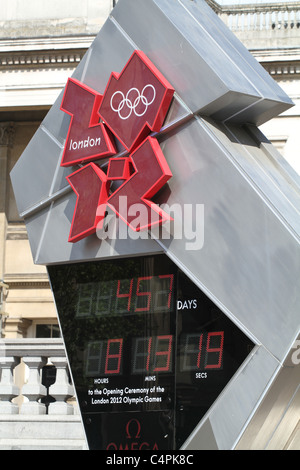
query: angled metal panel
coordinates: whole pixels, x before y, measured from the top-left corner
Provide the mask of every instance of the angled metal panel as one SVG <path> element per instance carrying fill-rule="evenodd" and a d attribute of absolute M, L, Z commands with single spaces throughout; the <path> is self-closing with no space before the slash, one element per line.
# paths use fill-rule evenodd
<path fill-rule="evenodd" d="M 200 112 L 220 120 L 236 120 L 240 123 L 245 122 L 252 122 L 258 125 L 292 106 L 292 101 L 268 75 L 246 49 L 226 27 L 213 11 L 208 6 L 204 0 L 170 2 L 166 0 L 140 0 L 138 9 L 134 0 L 120 1 L 113 11 L 112 16 L 138 47 L 142 49 L 173 85 L 178 93 L 194 113 Z"/>
<path fill-rule="evenodd" d="M 267 181 L 265 172 L 251 156 L 251 146 L 241 149 L 237 155 L 225 133 L 212 132 L 213 127 L 204 120 L 196 119 L 183 126 L 174 136 L 166 136 L 161 142 L 161 146 L 175 176 L 170 180 L 167 196 L 161 193 L 161 201 L 167 200 L 168 205 L 180 209 L 187 205 L 204 204 L 204 243 L 196 238 L 192 241 L 185 237 L 165 236 L 158 241 L 169 256 L 206 292 L 228 311 L 231 318 L 239 322 L 273 353 L 281 361 L 285 355 L 299 327 L 299 313 L 300 295 L 297 281 L 300 277 L 300 258 L 298 226 L 299 191 L 293 190 L 294 201 L 278 203 L 278 187 L 271 180 Z M 194 227 L 198 226 L 194 210 Z M 252 158 L 250 172 L 248 158 Z M 261 152 L 256 145 L 255 152 Z M 290 217 L 291 226 L 286 222 Z"/>
<path fill-rule="evenodd" d="M 275 376 L 279 366 L 278 362 L 262 347 L 258 347 L 251 355 L 248 361 L 246 361 L 232 380 L 187 440 L 182 447 L 185 450 L 194 449 L 213 450 L 216 448 L 219 450 L 227 450 L 232 449 L 236 446 L 237 437 L 241 435 L 250 416 L 253 415 L 258 403 L 262 400 L 265 393 L 267 383 Z M 209 441 L 207 439 L 207 429 L 209 427 L 211 435 Z"/>
<path fill-rule="evenodd" d="M 260 403 L 236 445 L 236 450 L 293 450 L 293 440 L 297 435 L 300 407 L 300 387 L 299 383 L 300 379 L 299 342 L 299 336 L 285 361 L 281 366 L 269 390 L 264 394 Z M 297 448 L 297 439 L 294 440 L 296 446 L 294 450 L 299 449 L 299 444 Z"/>
<path fill-rule="evenodd" d="M 26 149 L 14 168 L 11 174 L 12 182 L 14 186 L 16 199 L 19 212 L 21 213 L 48 197 L 52 190 L 52 184 L 56 174 L 63 148 L 60 144 L 53 139 L 41 128 L 39 128 L 33 138 L 30 144 Z"/>

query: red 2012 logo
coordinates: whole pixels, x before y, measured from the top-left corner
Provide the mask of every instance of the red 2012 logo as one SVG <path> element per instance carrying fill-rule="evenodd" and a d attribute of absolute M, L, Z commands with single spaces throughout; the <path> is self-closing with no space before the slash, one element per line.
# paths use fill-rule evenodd
<path fill-rule="evenodd" d="M 101 228 L 105 217 L 105 209 L 107 205 L 135 231 L 144 230 L 170 219 L 169 215 L 150 200 L 172 176 L 170 169 L 156 139 L 149 136 L 150 132 L 158 132 L 161 128 L 170 105 L 174 92 L 173 88 L 142 51 L 135 50 L 120 74 L 112 73 L 103 95 L 74 79 L 68 79 L 61 106 L 62 110 L 72 116 L 61 162 L 61 166 L 83 165 L 66 178 L 77 196 L 69 238 L 69 242 L 76 242 L 96 232 L 96 228 Z M 117 153 L 114 138 L 122 144 L 128 153 L 127 157 L 113 157 Z M 137 223 L 134 212 L 127 209 L 138 204 L 143 209 Z M 109 158 L 107 169 L 103 170 L 94 162 L 104 158 Z M 116 180 L 120 180 L 121 184 L 116 190 L 112 190 L 111 183 Z M 126 205 L 121 202 L 126 198 Z"/>

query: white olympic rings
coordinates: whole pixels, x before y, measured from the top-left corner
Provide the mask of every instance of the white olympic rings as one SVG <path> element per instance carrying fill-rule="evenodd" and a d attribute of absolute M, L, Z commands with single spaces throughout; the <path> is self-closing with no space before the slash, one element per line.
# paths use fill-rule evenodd
<path fill-rule="evenodd" d="M 138 117 L 143 116 L 147 111 L 149 106 L 154 102 L 156 95 L 156 91 L 153 85 L 147 84 L 143 89 L 141 94 L 138 89 L 134 87 L 129 90 L 125 96 L 123 92 L 117 91 L 111 96 L 110 104 L 112 111 L 117 112 L 121 120 L 127 120 L 131 116 L 132 112 Z M 152 99 L 149 102 L 148 99 L 144 94 L 147 88 L 152 89 L 153 93 Z M 118 95 L 120 95 L 120 102 L 116 108 L 113 104 L 113 99 Z M 145 108 L 141 111 L 137 113 L 137 107 L 141 102 Z M 129 97 L 131 92 L 136 92 L 137 96 L 133 101 Z M 128 110 L 125 115 L 121 113 L 126 105 Z"/>

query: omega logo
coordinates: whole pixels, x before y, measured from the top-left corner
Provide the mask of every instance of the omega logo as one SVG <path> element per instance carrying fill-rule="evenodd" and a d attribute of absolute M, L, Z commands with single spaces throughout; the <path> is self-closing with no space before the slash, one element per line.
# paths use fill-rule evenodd
<path fill-rule="evenodd" d="M 132 419 L 127 423 L 126 428 L 126 437 L 128 438 L 132 438 L 132 435 L 130 431 L 130 427 L 134 426 L 134 422 L 136 429 L 135 438 L 140 438 L 140 434 L 141 428 L 140 422 L 136 419 Z"/>
<path fill-rule="evenodd" d="M 126 437 L 126 441 L 118 443 L 112 442 L 107 445 L 106 450 L 147 450 L 151 449 L 154 450 L 158 450 L 157 443 L 150 443 L 141 439 L 141 425 L 139 420 L 133 418 L 127 422 L 125 427 Z"/>

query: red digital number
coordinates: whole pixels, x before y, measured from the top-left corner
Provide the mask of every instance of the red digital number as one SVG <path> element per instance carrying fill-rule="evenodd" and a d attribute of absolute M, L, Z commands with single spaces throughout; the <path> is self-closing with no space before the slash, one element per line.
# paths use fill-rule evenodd
<path fill-rule="evenodd" d="M 133 364 L 133 373 L 142 373 L 146 371 L 149 372 L 150 366 L 151 353 L 152 341 L 152 337 L 143 337 L 134 339 Z"/>
<path fill-rule="evenodd" d="M 202 350 L 203 334 L 201 334 L 200 337 L 198 347 L 199 351 L 197 355 L 197 367 L 199 370 L 200 366 L 201 354 Z"/>
<path fill-rule="evenodd" d="M 220 331 L 218 332 L 212 332 L 208 333 L 207 339 L 206 350 L 207 355 L 206 356 L 206 364 L 205 369 L 218 369 L 221 367 L 222 363 L 223 350 L 224 340 L 224 331 Z M 217 353 L 218 355 L 218 359 L 217 363 L 213 364 L 207 364 L 208 360 L 208 354 L 211 353 Z M 216 337 L 219 336 L 220 338 L 220 343 L 219 347 L 210 347 L 211 338 Z"/>
<path fill-rule="evenodd" d="M 130 280 L 129 292 L 125 293 L 120 293 L 120 290 L 121 282 L 122 281 L 118 280 L 117 294 L 116 294 L 118 298 L 124 298 L 128 297 L 127 308 L 128 313 L 130 311 L 130 307 L 131 303 L 132 293 L 133 279 Z"/>
<path fill-rule="evenodd" d="M 121 366 L 122 354 L 123 338 L 118 338 L 120 339 L 109 339 L 107 343 L 106 357 L 105 364 L 105 374 L 119 374 Z M 109 361 L 112 362 L 113 366 L 109 368 Z M 117 352 L 115 352 L 115 351 L 117 345 Z"/>
<path fill-rule="evenodd" d="M 172 294 L 173 288 L 173 284 L 174 276 L 173 274 L 170 274 L 166 275 L 160 275 L 159 277 L 160 279 L 169 278 L 170 282 L 169 286 L 168 303 L 167 305 L 169 309 L 171 305 Z"/>
<path fill-rule="evenodd" d="M 150 363 L 150 358 L 152 342 L 152 337 L 150 337 L 148 341 L 147 358 L 146 366 L 146 370 L 149 371 Z"/>
<path fill-rule="evenodd" d="M 151 276 L 147 277 L 142 277 L 138 278 L 137 285 L 136 296 L 139 297 L 147 296 L 148 297 L 147 301 L 147 305 L 144 307 L 136 307 L 135 311 L 149 311 L 151 302 L 151 291 L 149 292 L 140 292 L 139 290 L 141 281 L 145 280 L 149 280 L 153 277 Z"/>
<path fill-rule="evenodd" d="M 172 350 L 173 335 L 162 335 L 162 336 L 146 337 L 136 338 L 134 342 L 133 355 L 133 365 L 132 369 L 134 374 L 140 373 L 169 372 L 171 368 Z"/>
<path fill-rule="evenodd" d="M 212 332 L 196 334 L 190 334 L 186 336 L 185 343 L 185 351 L 182 361 L 182 370 L 188 371 L 189 370 L 193 370 L 220 369 L 222 366 L 224 339 L 224 331 L 220 331 L 216 332 Z"/>
<path fill-rule="evenodd" d="M 161 336 L 157 336 L 157 344 L 155 354 L 155 363 L 160 362 L 161 362 L 161 358 L 164 357 L 165 363 L 166 364 L 162 366 L 158 366 L 154 368 L 153 372 L 160 372 L 165 371 L 165 372 L 169 371 L 171 362 L 172 342 L 173 336 L 171 335 L 165 335 Z M 165 350 L 157 350 L 164 341 L 167 340 L 167 346 Z"/>

